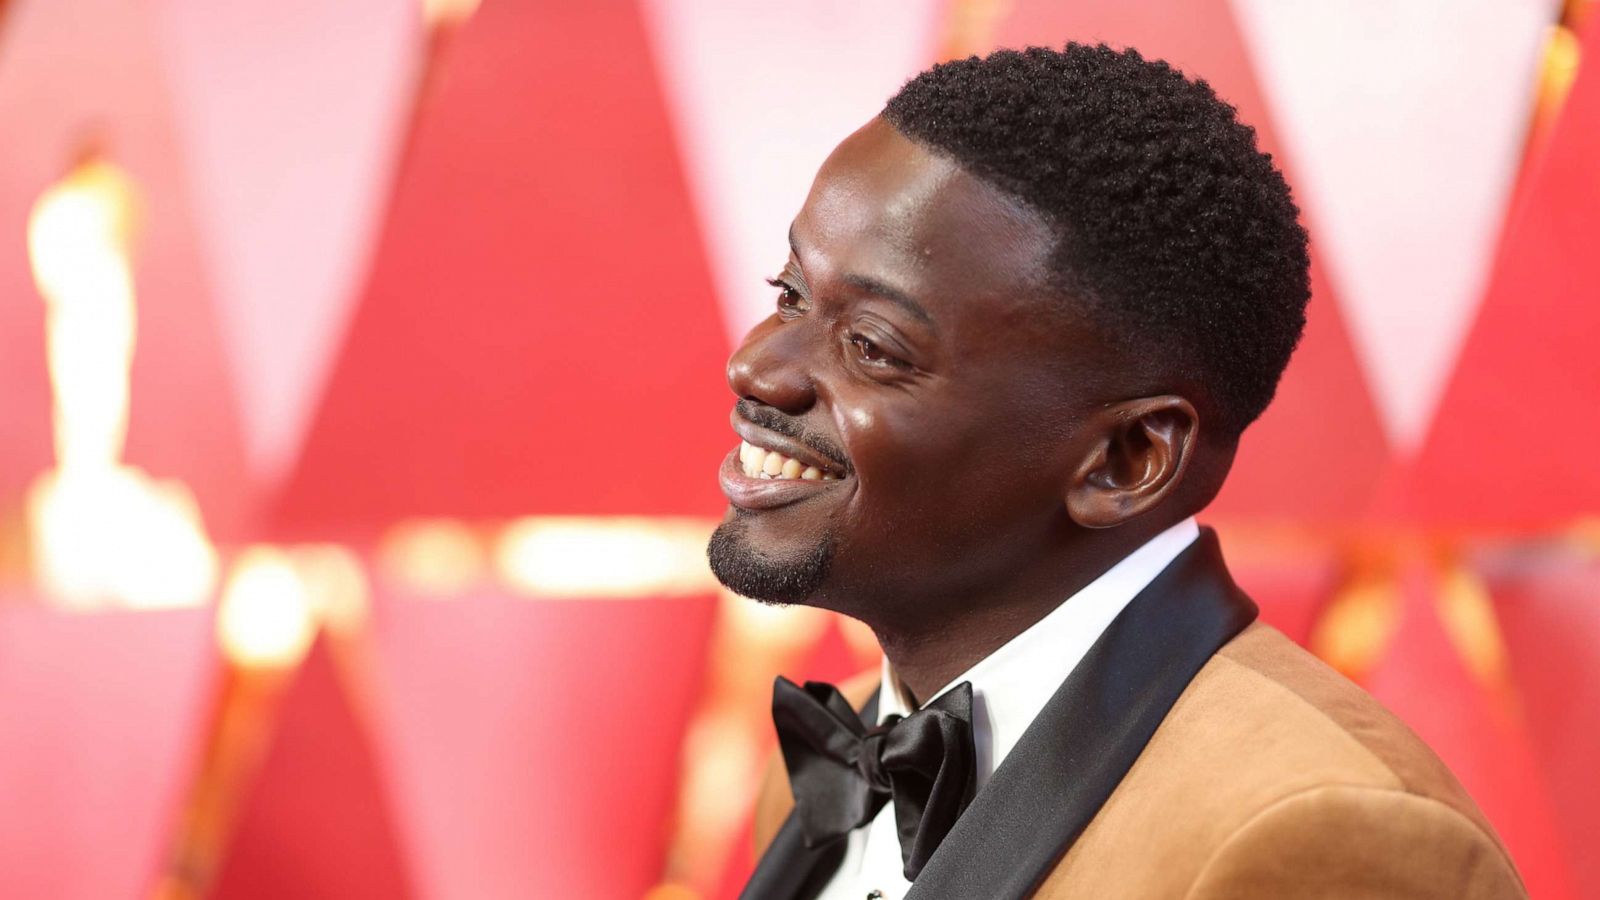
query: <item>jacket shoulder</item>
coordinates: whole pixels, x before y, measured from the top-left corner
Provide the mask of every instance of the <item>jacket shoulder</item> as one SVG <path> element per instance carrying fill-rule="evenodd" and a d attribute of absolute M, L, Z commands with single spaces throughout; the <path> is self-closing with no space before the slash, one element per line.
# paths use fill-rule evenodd
<path fill-rule="evenodd" d="M 1316 833 L 1329 852 L 1343 855 L 1349 818 L 1344 805 L 1309 802 L 1314 797 L 1388 798 L 1359 810 L 1381 809 L 1405 821 L 1414 816 L 1454 823 L 1439 833 L 1449 839 L 1470 837 L 1500 861 L 1507 858 L 1492 829 L 1454 777 L 1420 739 L 1368 694 L 1269 626 L 1257 622 L 1220 649 L 1190 683 L 1129 772 L 1042 887 L 1040 896 L 1185 897 L 1203 873 L 1220 851 L 1262 815 L 1294 815 L 1305 833 Z M 1409 851 L 1404 830 L 1379 848 L 1401 857 Z M 1047 891 L 1052 885 L 1072 885 L 1066 893 Z"/>
<path fill-rule="evenodd" d="M 1455 809 L 1432 798 L 1393 789 L 1339 785 L 1329 785 L 1296 793 L 1259 812 L 1225 841 L 1203 867 L 1185 900 L 1245 900 L 1292 896 L 1297 898 L 1400 897 L 1445 900 L 1526 900 L 1526 893 L 1511 863 L 1489 833 Z"/>
<path fill-rule="evenodd" d="M 1229 733 L 1236 741 L 1262 733 L 1273 736 L 1276 744 L 1296 744 L 1295 758 L 1308 757 L 1328 781 L 1390 788 L 1437 801 L 1490 831 L 1487 821 L 1450 771 L 1414 732 L 1363 689 L 1271 627 L 1257 623 L 1222 648 L 1193 684 L 1196 706 L 1228 712 L 1244 728 Z M 1287 774 L 1272 768 L 1261 775 Z"/>

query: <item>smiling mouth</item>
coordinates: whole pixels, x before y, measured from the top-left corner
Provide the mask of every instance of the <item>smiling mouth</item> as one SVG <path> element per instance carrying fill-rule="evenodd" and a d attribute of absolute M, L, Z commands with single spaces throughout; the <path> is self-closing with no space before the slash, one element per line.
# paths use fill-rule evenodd
<path fill-rule="evenodd" d="M 749 478 L 777 480 L 835 481 L 842 477 L 830 469 L 825 469 L 788 456 L 778 451 L 759 447 L 746 440 L 741 442 L 738 452 L 739 463 L 744 475 Z"/>

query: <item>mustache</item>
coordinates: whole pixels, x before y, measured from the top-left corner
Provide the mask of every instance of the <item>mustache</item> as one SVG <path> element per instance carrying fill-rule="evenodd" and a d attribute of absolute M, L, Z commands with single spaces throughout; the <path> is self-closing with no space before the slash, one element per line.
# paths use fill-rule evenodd
<path fill-rule="evenodd" d="M 741 399 L 736 402 L 735 412 L 742 418 L 758 426 L 796 440 L 835 464 L 848 474 L 853 474 L 853 469 L 842 449 L 832 440 L 806 428 L 799 420 L 782 413 L 771 407 L 746 399 Z"/>

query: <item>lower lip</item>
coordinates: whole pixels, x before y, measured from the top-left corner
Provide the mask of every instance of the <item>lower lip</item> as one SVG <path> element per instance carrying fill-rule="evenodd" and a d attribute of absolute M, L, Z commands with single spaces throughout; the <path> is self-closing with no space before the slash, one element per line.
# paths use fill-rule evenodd
<path fill-rule="evenodd" d="M 771 479 L 753 478 L 744 474 L 736 447 L 725 459 L 719 472 L 720 487 L 733 506 L 753 510 L 775 508 L 791 504 L 842 484 L 844 479 L 832 481 L 793 479 Z"/>

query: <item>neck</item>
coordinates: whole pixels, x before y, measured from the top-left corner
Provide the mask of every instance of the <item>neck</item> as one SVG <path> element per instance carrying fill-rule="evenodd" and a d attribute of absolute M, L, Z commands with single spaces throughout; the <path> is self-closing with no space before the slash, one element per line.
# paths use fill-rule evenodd
<path fill-rule="evenodd" d="M 869 622 L 906 694 L 918 706 L 950 682 L 1033 625 L 1159 532 L 1145 529 L 1119 528 L 1093 533 L 1092 546 L 1072 548 L 1024 569 L 1003 583 L 978 592 L 963 589 L 957 595 L 919 602 L 917 615 L 904 620 Z"/>

